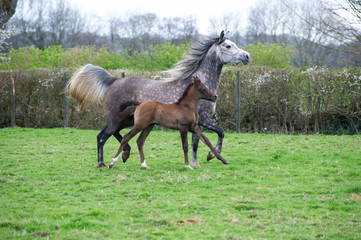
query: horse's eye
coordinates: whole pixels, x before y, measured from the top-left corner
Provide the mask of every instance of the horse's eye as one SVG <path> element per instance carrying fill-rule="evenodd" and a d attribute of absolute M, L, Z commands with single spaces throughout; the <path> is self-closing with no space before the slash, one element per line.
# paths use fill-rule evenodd
<path fill-rule="evenodd" d="M 231 45 L 226 45 L 226 48 L 229 49 L 231 48 Z"/>

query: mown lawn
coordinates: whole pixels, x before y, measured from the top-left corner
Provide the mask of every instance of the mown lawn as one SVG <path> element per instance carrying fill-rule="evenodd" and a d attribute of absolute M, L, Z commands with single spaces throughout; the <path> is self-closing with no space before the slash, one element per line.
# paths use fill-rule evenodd
<path fill-rule="evenodd" d="M 99 131 L 70 129 L 15 129 L 0 129 L 0 239 L 20 238 L 25 239 L 43 238 L 60 239 L 256 239 L 361 239 L 361 200 L 357 199 L 361 194 L 361 135 L 348 136 L 300 135 L 275 135 L 226 133 L 222 155 L 229 161 L 230 165 L 223 165 L 219 160 L 205 161 L 208 149 L 200 143 L 199 162 L 204 166 L 193 170 L 185 169 L 179 132 L 155 130 L 150 135 L 145 145 L 145 154 L 149 170 L 141 170 L 135 139 L 131 140 L 132 154 L 126 165 L 119 160 L 112 170 L 96 168 L 96 136 Z M 119 146 L 114 137 L 105 145 L 105 159 L 108 164 Z M 216 143 L 216 134 L 206 133 L 212 142 Z"/>

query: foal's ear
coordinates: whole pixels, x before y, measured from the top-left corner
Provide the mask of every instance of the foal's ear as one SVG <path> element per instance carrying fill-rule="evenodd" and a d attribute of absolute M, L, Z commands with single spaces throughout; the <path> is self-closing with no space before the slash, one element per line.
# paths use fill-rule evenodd
<path fill-rule="evenodd" d="M 194 84 L 198 84 L 202 81 L 196 76 L 194 76 L 193 78 L 193 82 Z"/>

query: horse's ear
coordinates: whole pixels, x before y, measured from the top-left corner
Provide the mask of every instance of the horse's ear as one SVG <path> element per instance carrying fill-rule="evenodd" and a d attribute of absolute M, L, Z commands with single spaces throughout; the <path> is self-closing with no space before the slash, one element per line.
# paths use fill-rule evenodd
<path fill-rule="evenodd" d="M 193 78 L 193 82 L 194 84 L 198 84 L 202 81 L 196 76 L 194 76 Z"/>
<path fill-rule="evenodd" d="M 224 38 L 224 31 L 223 29 L 220 35 L 220 39 L 219 37 L 220 41 Z"/>
<path fill-rule="evenodd" d="M 225 34 L 223 29 L 222 31 L 219 38 L 218 44 L 219 44 L 223 43 L 226 39 Z"/>

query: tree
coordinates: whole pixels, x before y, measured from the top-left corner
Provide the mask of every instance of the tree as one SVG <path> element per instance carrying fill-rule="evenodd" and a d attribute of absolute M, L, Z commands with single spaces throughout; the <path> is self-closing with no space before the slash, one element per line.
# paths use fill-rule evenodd
<path fill-rule="evenodd" d="M 33 0 L 31 1 L 21 1 L 17 13 L 9 23 L 17 28 L 19 33 L 14 42 L 14 47 L 18 47 L 32 45 L 41 49 L 43 49 L 49 45 L 62 45 L 65 47 L 72 47 L 80 45 L 93 44 L 97 43 L 100 38 L 95 34 L 96 30 L 89 31 L 89 24 L 85 16 L 81 14 L 80 9 L 72 8 L 67 0 L 46 1 L 44 0 Z"/>
<path fill-rule="evenodd" d="M 312 16 L 312 18 L 305 17 L 304 12 L 294 8 L 289 1 L 282 0 L 282 3 L 306 26 L 313 32 L 312 36 L 319 35 L 319 41 L 315 42 L 318 45 L 331 51 L 333 51 L 335 56 L 330 56 L 329 59 L 340 59 L 347 64 L 350 64 L 354 66 L 360 66 L 361 62 L 360 58 L 361 52 L 361 1 L 355 0 L 321 0 L 319 6 Z"/>
<path fill-rule="evenodd" d="M 323 0 L 322 3 L 323 9 L 329 14 L 330 18 L 336 19 L 336 21 L 334 22 L 323 21 L 323 23 L 326 27 L 326 30 L 330 37 L 338 41 L 342 44 L 346 45 L 348 47 L 343 51 L 345 51 L 359 55 L 361 55 L 361 1 L 357 0 L 339 0 L 325 1 Z"/>
<path fill-rule="evenodd" d="M 243 45 L 245 42 L 241 34 L 242 30 L 242 26 L 239 24 L 243 22 L 241 18 L 238 13 L 227 13 L 229 14 L 218 17 L 215 17 L 210 19 L 210 25 L 209 29 L 212 34 L 217 35 L 218 35 L 220 31 L 224 30 L 227 34 L 227 37 L 232 40 L 232 41 L 238 45 Z"/>
<path fill-rule="evenodd" d="M 256 6 L 251 9 L 248 20 L 249 24 L 247 28 L 247 33 L 246 38 L 248 43 L 254 42 L 269 43 L 283 43 L 287 42 L 288 31 L 287 24 L 292 18 L 292 14 L 283 6 L 277 3 L 270 1 L 263 0 L 259 2 Z"/>
<path fill-rule="evenodd" d="M 308 1 L 298 2 L 286 0 L 282 0 L 282 4 L 278 4 L 274 1 L 260 1 L 250 12 L 246 38 L 248 44 L 258 42 L 265 43 L 292 44 L 294 52 L 293 65 L 299 67 L 304 67 L 316 65 L 327 66 L 344 66 L 350 64 L 345 61 L 346 58 L 350 59 L 350 56 L 346 56 L 337 50 L 343 48 L 340 44 L 336 45 L 325 23 L 327 23 L 331 26 L 337 26 L 339 19 L 330 16 L 319 1 Z"/>
<path fill-rule="evenodd" d="M 6 24 L 9 20 L 15 13 L 16 8 L 18 0 L 1 0 L 0 3 L 0 29 L 4 29 Z"/>
<path fill-rule="evenodd" d="M 4 0 L 0 1 L 0 52 L 6 51 L 9 45 L 8 39 L 16 33 L 16 29 L 14 28 L 10 28 L 6 29 L 7 22 L 8 22 L 10 18 L 14 15 L 16 8 L 17 4 L 17 0 Z M 2 55 L 1 58 L 3 58 Z"/>

